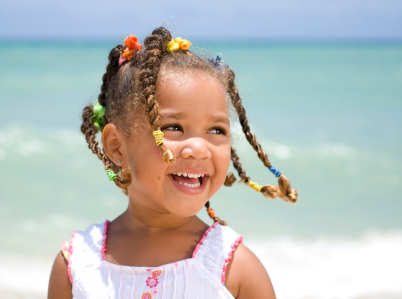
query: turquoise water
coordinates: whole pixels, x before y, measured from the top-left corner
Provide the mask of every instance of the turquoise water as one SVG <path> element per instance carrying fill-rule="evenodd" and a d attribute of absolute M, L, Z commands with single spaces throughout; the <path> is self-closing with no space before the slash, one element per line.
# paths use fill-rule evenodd
<path fill-rule="evenodd" d="M 278 199 L 269 200 L 245 186 L 238 184 L 230 188 L 223 187 L 211 202 L 218 215 L 224 219 L 260 252 L 262 261 L 269 258 L 266 248 L 292 248 L 302 254 L 316 248 L 318 240 L 325 240 L 328 250 L 354 242 L 350 250 L 365 250 L 368 240 L 363 236 L 370 235 L 374 244 L 392 244 L 386 248 L 401 249 L 402 207 L 402 43 L 317 43 L 293 43 L 229 44 L 202 44 L 208 56 L 219 54 L 236 71 L 238 85 L 252 128 L 273 164 L 285 173 L 299 193 L 299 202 L 293 206 Z M 39 261 L 43 259 L 46 266 L 73 230 L 86 228 L 88 224 L 113 218 L 123 211 L 128 200 L 105 176 L 101 162 L 87 149 L 84 138 L 79 132 L 81 112 L 85 104 L 96 101 L 109 50 L 114 43 L 1 43 L 0 47 L 0 167 L 1 171 L 0 224 L 2 231 L 0 254 L 11 260 L 28 259 Z M 275 178 L 265 169 L 241 134 L 240 127 L 234 119 L 232 127 L 233 140 L 248 174 L 259 184 L 276 184 Z M 0 277 L 3 270 L 16 265 L 0 263 Z M 282 292 L 290 298 L 299 298 L 286 292 L 285 287 Z M 199 215 L 208 221 L 204 210 Z M 283 237 L 290 240 L 285 247 Z M 46 278 L 46 269 L 41 275 Z"/>

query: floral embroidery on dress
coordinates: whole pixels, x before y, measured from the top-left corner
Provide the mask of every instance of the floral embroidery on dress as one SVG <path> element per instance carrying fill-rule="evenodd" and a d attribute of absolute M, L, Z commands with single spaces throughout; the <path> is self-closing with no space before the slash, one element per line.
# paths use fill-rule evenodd
<path fill-rule="evenodd" d="M 147 293 L 145 293 L 142 295 L 142 299 L 152 299 L 152 298 L 151 294 Z"/>
<path fill-rule="evenodd" d="M 156 270 L 152 272 L 152 275 L 155 277 L 159 277 L 161 275 L 162 271 L 160 270 Z"/>
<path fill-rule="evenodd" d="M 156 288 L 159 282 L 157 277 L 158 277 L 162 274 L 162 270 L 155 270 L 153 271 L 152 272 L 152 276 L 148 277 L 148 278 L 146 281 L 146 285 L 152 289 L 153 288 L 154 288 L 152 291 L 153 294 L 157 296 L 158 292 Z M 149 293 L 145 293 L 142 295 L 142 299 L 152 299 L 152 297 Z M 146 271 L 151 273 L 151 269 L 147 269 Z"/>
<path fill-rule="evenodd" d="M 147 286 L 150 286 L 148 287 L 152 288 L 156 287 L 158 283 L 158 279 L 155 277 L 149 277 L 146 282 Z"/>

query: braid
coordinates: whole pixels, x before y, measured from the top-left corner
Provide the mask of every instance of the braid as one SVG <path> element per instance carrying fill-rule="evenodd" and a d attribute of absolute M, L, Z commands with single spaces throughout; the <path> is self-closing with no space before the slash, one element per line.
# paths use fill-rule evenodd
<path fill-rule="evenodd" d="M 233 185 L 236 181 L 236 179 L 234 175 L 232 174 L 234 173 L 229 173 L 226 177 L 224 183 L 225 186 L 229 187 Z"/>
<path fill-rule="evenodd" d="M 267 154 L 263 151 L 254 134 L 250 132 L 250 128 L 248 124 L 248 120 L 245 114 L 245 111 L 235 83 L 235 75 L 232 70 L 228 69 L 229 73 L 228 82 L 228 92 L 234 107 L 238 115 L 242 130 L 250 144 L 257 153 L 259 158 L 267 168 L 272 166 L 268 158 Z M 297 200 L 297 192 L 295 189 L 291 189 L 289 180 L 282 174 L 281 174 L 278 179 L 279 190 L 277 187 L 270 185 L 266 185 L 261 188 L 261 192 L 265 196 L 269 198 L 282 197 L 285 201 L 296 202 Z M 247 183 L 251 180 L 245 173 L 244 169 L 241 168 L 241 164 L 238 157 L 233 147 L 231 157 L 234 166 L 238 172 L 242 180 Z"/>
<path fill-rule="evenodd" d="M 84 108 L 82 116 L 83 120 L 81 127 L 81 131 L 85 136 L 88 146 L 97 157 L 101 160 L 105 167 L 105 170 L 112 170 L 117 175 L 114 181 L 117 186 L 123 189 L 123 193 L 127 194 L 127 188 L 131 181 L 131 171 L 129 175 L 125 170 L 124 175 L 122 170 L 122 178 L 118 175 L 119 167 L 112 162 L 109 158 L 101 149 L 98 145 L 98 142 L 95 137 L 98 129 L 93 123 L 93 118 L 92 120 L 93 112 L 93 105 L 89 105 Z"/>
<path fill-rule="evenodd" d="M 215 212 L 211 207 L 210 209 L 210 204 L 208 200 L 205 205 L 205 206 L 207 209 L 208 214 L 210 218 L 214 220 L 214 222 L 218 222 L 220 224 L 226 226 L 227 224 L 227 222 L 223 220 L 222 220 L 218 217 L 216 216 Z"/>
<path fill-rule="evenodd" d="M 156 99 L 156 81 L 158 72 L 161 64 L 162 56 L 164 55 L 167 42 L 172 39 L 170 32 L 161 27 L 154 30 L 151 35 L 144 40 L 145 49 L 139 77 L 141 82 L 142 92 L 141 96 L 142 104 L 148 117 L 149 123 L 154 131 L 160 130 L 161 124 L 161 118 L 159 112 L 159 105 Z M 165 162 L 170 163 L 175 163 L 175 157 L 172 151 L 164 146 L 163 143 L 159 147 L 160 151 Z"/>
<path fill-rule="evenodd" d="M 119 60 L 120 56 L 124 49 L 124 45 L 118 45 L 110 51 L 108 58 L 109 59 L 109 63 L 106 68 L 106 71 L 103 76 L 102 79 L 103 82 L 101 86 L 101 91 L 98 97 L 98 101 L 102 106 L 106 106 L 106 96 L 108 85 L 112 76 L 113 76 L 117 73 L 119 65 Z"/>
<path fill-rule="evenodd" d="M 232 146 L 231 151 L 231 158 L 234 166 L 238 173 L 241 178 L 241 181 L 245 182 L 247 185 L 250 181 L 250 177 L 246 175 L 245 171 L 242 167 L 242 165 L 239 160 L 240 160 L 238 155 L 236 153 L 234 148 Z M 272 185 L 266 185 L 262 187 L 260 192 L 266 197 L 271 199 L 273 198 L 280 197 L 284 198 L 283 197 L 283 196 L 281 192 L 280 193 L 278 188 Z"/>
<path fill-rule="evenodd" d="M 247 176 L 244 169 L 241 167 L 242 165 L 239 160 L 240 160 L 236 152 L 234 147 L 231 147 L 231 159 L 234 167 L 237 171 L 240 177 L 242 182 L 248 183 L 250 181 L 250 177 Z"/>
<path fill-rule="evenodd" d="M 114 181 L 117 186 L 123 189 L 123 193 L 127 194 L 127 188 L 131 181 L 131 172 L 129 175 L 125 169 L 124 174 L 122 170 L 122 178 L 118 175 L 120 168 L 116 165 L 113 162 L 101 149 L 98 145 L 98 142 L 95 137 L 99 129 L 93 123 L 93 105 L 89 105 L 84 108 L 82 116 L 83 120 L 81 127 L 81 131 L 85 136 L 88 146 L 97 157 L 101 160 L 105 167 L 105 170 L 112 170 L 116 174 L 116 178 Z M 108 84 L 111 80 L 118 70 L 118 63 L 120 55 L 124 48 L 122 45 L 118 45 L 117 47 L 113 48 L 109 54 L 109 63 L 107 66 L 106 71 L 102 78 L 103 84 L 102 82 L 101 91 L 98 97 L 98 101 L 102 106 L 106 106 L 106 96 L 108 89 Z M 105 115 L 104 126 L 107 122 Z"/>

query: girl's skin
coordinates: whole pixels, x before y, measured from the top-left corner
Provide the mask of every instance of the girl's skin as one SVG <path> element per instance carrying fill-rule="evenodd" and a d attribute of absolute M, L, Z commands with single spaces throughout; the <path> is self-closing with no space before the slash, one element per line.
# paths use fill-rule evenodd
<path fill-rule="evenodd" d="M 223 184 L 229 167 L 230 157 L 230 126 L 226 90 L 219 80 L 198 71 L 174 72 L 170 71 L 167 76 L 162 70 L 157 87 L 158 101 L 162 118 L 162 130 L 164 134 L 164 144 L 174 152 L 177 158 L 175 165 L 169 165 L 162 160 L 150 128 L 146 125 L 136 131 L 129 139 L 125 139 L 113 123 L 106 125 L 102 132 L 102 140 L 106 153 L 115 163 L 120 160 L 119 165 L 132 167 L 133 180 L 129 187 L 129 204 L 126 211 L 110 223 L 108 231 L 106 260 L 115 264 L 133 266 L 157 266 L 191 258 L 195 247 L 209 226 L 195 216 Z M 225 285 L 233 296 L 240 299 L 255 298 L 275 298 L 274 291 L 269 277 L 264 267 L 255 255 L 244 244 L 239 244 L 227 268 Z M 50 277 L 48 298 L 66 299 L 72 297 L 72 286 L 67 275 L 67 263 L 61 253 L 56 257 Z M 182 172 L 205 175 L 200 187 L 194 188 L 186 187 L 175 182 L 169 174 Z M 139 111 L 134 115 L 136 123 L 147 124 L 147 120 L 143 112 Z"/>

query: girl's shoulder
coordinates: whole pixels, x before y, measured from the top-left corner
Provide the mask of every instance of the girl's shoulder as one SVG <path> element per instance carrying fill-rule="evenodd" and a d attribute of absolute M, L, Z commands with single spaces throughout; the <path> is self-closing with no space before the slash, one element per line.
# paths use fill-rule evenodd
<path fill-rule="evenodd" d="M 109 222 L 106 220 L 105 222 L 98 224 L 93 224 L 83 231 L 74 231 L 71 236 L 69 241 L 64 242 L 61 246 L 61 252 L 58 253 L 55 259 L 52 269 L 49 282 L 48 298 L 55 298 L 59 299 L 68 298 L 72 298 L 72 284 L 73 280 L 72 275 L 72 263 L 71 259 L 74 252 L 76 256 L 77 251 L 81 251 L 85 248 L 93 253 L 92 256 L 96 256 L 101 253 L 103 234 Z M 79 256 L 83 256 L 82 254 L 78 254 Z"/>
<path fill-rule="evenodd" d="M 197 260 L 202 265 L 215 274 L 220 276 L 223 284 L 225 284 L 226 276 L 226 270 L 229 263 L 232 258 L 234 252 L 239 244 L 239 243 L 243 242 L 243 236 L 238 234 L 230 227 L 221 225 L 216 221 L 212 226 L 208 228 L 204 235 L 195 248 L 193 254 L 193 258 Z"/>
<path fill-rule="evenodd" d="M 275 294 L 268 274 L 264 266 L 252 251 L 243 244 L 243 236 L 238 234 L 231 227 L 219 225 L 217 222 L 207 230 L 203 238 L 197 246 L 194 252 L 193 257 L 202 259 L 202 265 L 210 271 L 212 275 L 219 275 L 221 278 L 221 282 L 232 295 L 236 298 L 275 298 Z"/>
<path fill-rule="evenodd" d="M 69 241 L 62 243 L 61 247 L 61 251 L 66 260 L 70 263 L 72 254 L 74 250 L 84 250 L 90 252 L 99 257 L 99 254 L 104 257 L 107 229 L 110 221 L 106 220 L 104 222 L 97 224 L 92 224 L 87 228 L 83 231 L 76 230 L 72 234 Z"/>

